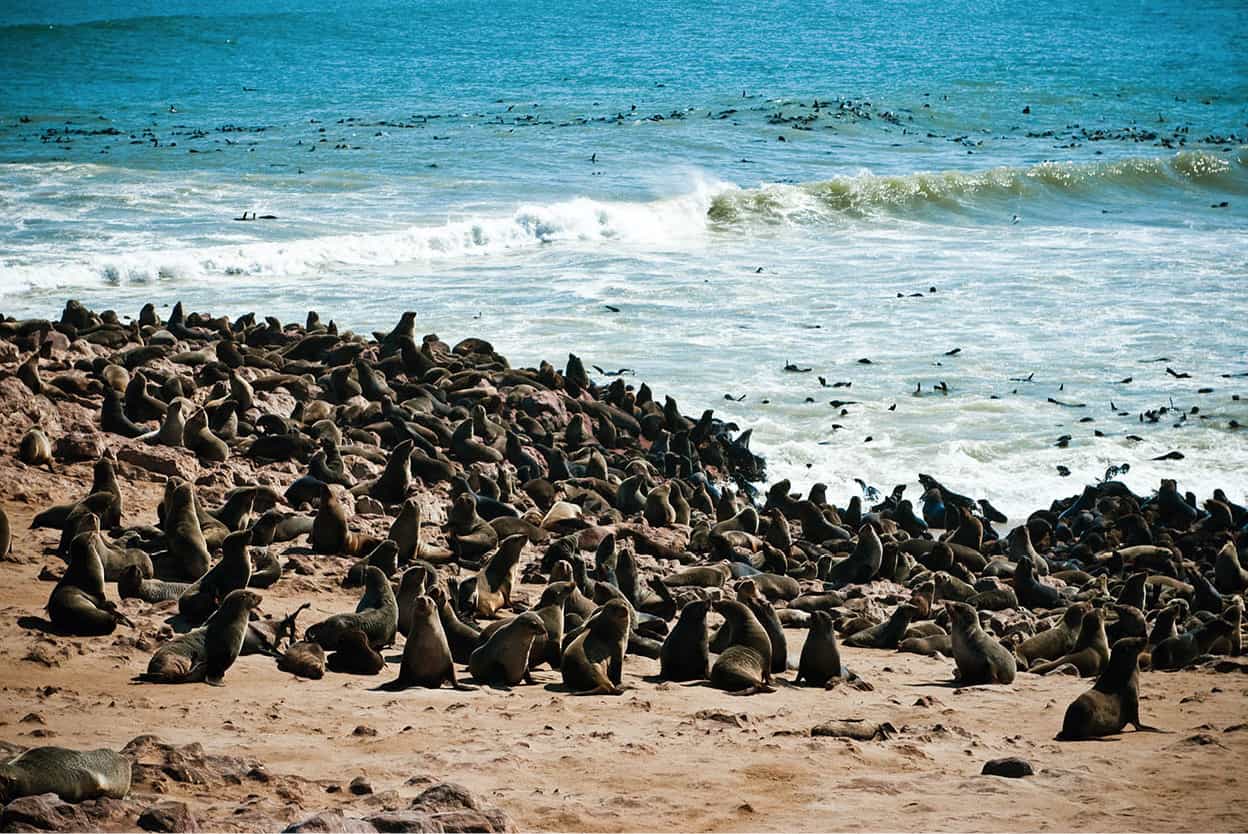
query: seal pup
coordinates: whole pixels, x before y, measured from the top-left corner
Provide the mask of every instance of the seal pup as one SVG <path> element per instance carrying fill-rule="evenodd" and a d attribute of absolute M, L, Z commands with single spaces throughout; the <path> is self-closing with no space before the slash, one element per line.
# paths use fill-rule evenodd
<path fill-rule="evenodd" d="M 535 640 L 546 633 L 545 625 L 537 615 L 531 612 L 525 612 L 508 621 L 473 651 L 469 659 L 469 669 L 475 681 L 484 685 L 506 688 L 517 685 L 521 682 L 533 683 L 529 668 L 529 654 Z"/>
<path fill-rule="evenodd" d="M 710 682 L 713 687 L 735 694 L 745 695 L 775 691 L 771 686 L 771 641 L 767 632 L 751 610 L 744 603 L 728 600 L 718 600 L 713 605 L 714 609 L 724 617 L 730 630 L 732 642 L 717 658 L 711 668 Z"/>
<path fill-rule="evenodd" d="M 459 690 L 472 690 L 476 688 L 457 682 L 454 662 L 438 610 L 438 604 L 431 596 L 421 595 L 414 600 L 411 613 L 411 626 L 407 634 L 399 675 L 395 680 L 377 687 L 381 690 L 396 691 L 412 687 L 439 688 L 445 682 L 449 682 L 452 687 Z"/>
<path fill-rule="evenodd" d="M 1128 723 L 1140 731 L 1156 729 L 1140 723 L 1139 715 L 1139 655 L 1147 643 L 1143 637 L 1122 638 L 1114 644 L 1110 658 L 1092 688 L 1082 694 L 1068 706 L 1057 740 L 1076 740 L 1096 738 L 1119 733 Z"/>
<path fill-rule="evenodd" d="M 70 546 L 70 563 L 52 591 L 46 606 L 50 621 L 56 628 L 64 633 L 81 636 L 99 636 L 113 633 L 118 623 L 134 626 L 125 616 L 116 610 L 115 604 L 105 598 L 103 566 L 97 551 L 91 546 L 90 534 L 84 534 L 74 538 Z"/>
<path fill-rule="evenodd" d="M 366 635 L 360 628 L 351 628 L 339 637 L 336 650 L 328 656 L 326 666 L 332 672 L 362 675 L 376 675 L 385 667 L 386 662 L 379 652 L 370 646 Z"/>
<path fill-rule="evenodd" d="M 795 683 L 804 681 L 813 686 L 830 686 L 834 680 L 840 679 L 844 674 L 832 616 L 829 612 L 816 610 L 810 614 L 808 633 L 801 652 Z"/>
<path fill-rule="evenodd" d="M 392 644 L 397 633 L 398 605 L 391 584 L 379 568 L 368 566 L 365 570 L 365 590 L 354 613 L 336 614 L 309 627 L 304 634 L 306 639 L 317 643 L 327 650 L 332 651 L 336 649 L 343 634 L 354 628 L 362 630 L 368 637 L 370 645 L 377 650 Z"/>
<path fill-rule="evenodd" d="M 1037 664 L 1029 669 L 1032 673 L 1043 675 L 1056 670 L 1062 666 L 1070 664 L 1077 668 L 1080 677 L 1093 677 L 1099 674 L 1110 655 L 1102 611 L 1094 609 L 1084 614 L 1076 644 L 1070 652 L 1054 660 Z"/>
<path fill-rule="evenodd" d="M 591 695 L 595 694 L 618 695 L 624 691 L 621 685 L 623 659 L 629 640 L 631 611 L 626 600 L 616 598 L 608 601 L 593 613 L 581 626 L 581 631 L 564 650 L 560 668 L 564 684 L 576 695 Z"/>
<path fill-rule="evenodd" d="M 0 765 L 0 805 L 8 804 L 17 798 L 52 793 L 65 802 L 75 803 L 102 798 L 124 799 L 129 793 L 132 777 L 131 759 L 108 748 L 84 751 L 52 746 L 30 748 Z"/>
<path fill-rule="evenodd" d="M 660 653 L 660 679 L 672 681 L 706 680 L 710 673 L 709 640 L 706 618 L 711 603 L 703 598 L 688 603 L 680 610 L 679 619 L 664 640 Z"/>
<path fill-rule="evenodd" d="M 324 650 L 319 644 L 306 640 L 292 643 L 282 654 L 278 661 L 278 668 L 299 677 L 318 680 L 323 678 L 326 666 L 326 658 Z"/>
<path fill-rule="evenodd" d="M 1014 656 L 1003 646 L 985 632 L 980 624 L 976 610 L 968 604 L 947 599 L 944 603 L 951 625 L 951 645 L 956 666 L 958 682 L 962 685 L 973 685 L 999 683 L 1008 685 L 1013 682 L 1017 668 Z"/>
<path fill-rule="evenodd" d="M 47 436 L 38 425 L 31 427 L 23 436 L 19 444 L 18 459 L 30 466 L 46 465 L 50 466 L 52 462 L 52 449 L 50 441 Z"/>

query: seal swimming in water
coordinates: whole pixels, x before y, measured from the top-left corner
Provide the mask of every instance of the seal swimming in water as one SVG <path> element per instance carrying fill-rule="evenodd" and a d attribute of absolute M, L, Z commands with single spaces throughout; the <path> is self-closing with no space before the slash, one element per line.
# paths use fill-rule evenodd
<path fill-rule="evenodd" d="M 131 759 L 111 749 L 81 751 L 52 746 L 29 749 L 0 765 L 0 806 L 21 797 L 52 793 L 65 802 L 74 803 L 105 797 L 123 800 L 129 793 L 132 776 Z"/>
<path fill-rule="evenodd" d="M 1114 644 L 1109 661 L 1099 675 L 1094 686 L 1079 696 L 1066 710 L 1061 731 L 1056 738 L 1060 740 L 1075 740 L 1095 738 L 1118 733 L 1129 724 L 1140 730 L 1155 729 L 1141 724 L 1139 717 L 1139 680 L 1138 659 L 1147 642 L 1143 637 L 1122 638 Z"/>
<path fill-rule="evenodd" d="M 962 602 L 946 600 L 944 604 L 951 623 L 951 645 L 956 665 L 958 682 L 963 685 L 973 685 L 999 683 L 1008 685 L 1014 681 L 1017 668 L 1014 656 L 1003 646 L 987 634 L 980 625 L 976 609 Z"/>
<path fill-rule="evenodd" d="M 624 599 L 611 599 L 592 614 L 581 626 L 581 633 L 574 638 L 564 651 L 560 668 L 564 684 L 576 695 L 604 694 L 609 695 L 621 695 L 622 666 L 630 632 L 630 607 Z"/>

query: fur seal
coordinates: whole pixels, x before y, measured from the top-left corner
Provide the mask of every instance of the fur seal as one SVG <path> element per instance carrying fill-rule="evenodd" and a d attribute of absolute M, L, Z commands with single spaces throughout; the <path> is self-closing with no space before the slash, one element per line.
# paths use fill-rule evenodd
<path fill-rule="evenodd" d="M 454 663 L 438 610 L 438 604 L 431 596 L 423 595 L 416 598 L 412 606 L 411 626 L 407 634 L 399 676 L 395 680 L 381 686 L 382 690 L 395 691 L 413 687 L 438 688 L 446 681 L 455 689 L 468 690 L 475 688 L 458 683 Z"/>
<path fill-rule="evenodd" d="M 362 675 L 376 675 L 387 665 L 385 659 L 369 645 L 367 636 L 360 628 L 353 628 L 348 630 L 339 637 L 336 650 L 328 656 L 326 666 L 332 672 Z"/>
<path fill-rule="evenodd" d="M 845 645 L 862 648 L 895 649 L 904 638 L 909 627 L 918 610 L 915 606 L 906 603 L 897 606 L 887 620 L 875 626 L 856 632 L 844 641 Z"/>
<path fill-rule="evenodd" d="M 533 683 L 529 670 L 529 654 L 534 641 L 546 633 L 545 625 L 537 615 L 531 612 L 526 612 L 513 618 L 495 632 L 473 651 L 469 659 L 469 668 L 474 680 L 480 684 L 507 688 L 523 682 Z"/>
<path fill-rule="evenodd" d="M 951 642 L 959 684 L 970 685 L 998 683 L 1009 685 L 1013 682 L 1017 670 L 1015 658 L 1008 650 L 984 631 L 980 624 L 976 610 L 965 603 L 949 600 L 944 603 L 951 622 Z"/>
<path fill-rule="evenodd" d="M 1164 671 L 1172 671 L 1181 669 L 1195 661 L 1200 655 L 1208 653 L 1218 640 L 1229 637 L 1233 627 L 1229 621 L 1219 617 L 1177 636 L 1164 639 L 1152 650 L 1150 663 L 1153 669 Z"/>
<path fill-rule="evenodd" d="M 23 436 L 19 443 L 18 454 L 18 459 L 30 466 L 50 465 L 52 461 L 52 449 L 50 441 L 47 436 L 39 426 L 32 426 Z"/>
<path fill-rule="evenodd" d="M 398 544 L 388 539 L 379 543 L 373 550 L 350 567 L 342 583 L 344 588 L 361 587 L 364 583 L 364 571 L 369 565 L 379 568 L 388 579 L 398 571 Z"/>
<path fill-rule="evenodd" d="M 829 573 L 828 581 L 837 586 L 870 582 L 879 571 L 883 560 L 883 547 L 873 525 L 867 523 L 859 528 L 857 543 L 850 556 L 833 565 Z"/>
<path fill-rule="evenodd" d="M 139 565 L 132 565 L 123 570 L 117 582 L 118 594 L 122 599 L 137 598 L 147 603 L 152 604 L 178 599 L 192 585 L 189 583 L 164 581 L 144 578 Z"/>
<path fill-rule="evenodd" d="M 1110 655 L 1104 622 L 1104 615 L 1100 610 L 1094 609 L 1084 614 L 1076 644 L 1070 652 L 1052 661 L 1037 664 L 1028 670 L 1037 674 L 1047 674 L 1066 664 L 1071 664 L 1078 669 L 1080 677 L 1093 677 L 1099 674 Z"/>
<path fill-rule="evenodd" d="M 709 639 L 706 617 L 710 609 L 710 601 L 699 599 L 688 603 L 681 609 L 678 621 L 664 640 L 660 654 L 660 677 L 665 680 L 674 681 L 706 680 L 710 674 Z"/>
<path fill-rule="evenodd" d="M 146 672 L 136 678 L 141 681 L 176 684 L 180 683 L 203 682 L 216 686 L 222 686 L 224 674 L 233 664 L 241 652 L 248 628 L 250 612 L 258 608 L 262 598 L 255 590 L 239 589 L 230 592 L 204 626 L 178 636 L 159 647 L 150 660 Z"/>
<path fill-rule="evenodd" d="M 46 607 L 50 620 L 57 629 L 65 633 L 82 636 L 98 636 L 113 633 L 118 623 L 133 625 L 125 616 L 116 610 L 115 604 L 105 598 L 103 567 L 97 552 L 91 545 L 90 533 L 74 537 L 70 547 L 70 561 L 66 570 L 53 589 Z"/>
<path fill-rule="evenodd" d="M 523 535 L 514 535 L 503 540 L 475 577 L 474 600 L 474 607 L 477 614 L 482 617 L 494 617 L 499 610 L 510 605 L 512 587 L 515 581 L 516 567 L 527 538 Z"/>
<path fill-rule="evenodd" d="M 73 803 L 105 797 L 123 800 L 130 791 L 132 775 L 131 759 L 111 749 L 81 751 L 52 746 L 29 749 L 0 765 L 0 806 L 22 797 L 54 792 L 63 801 Z"/>
<path fill-rule="evenodd" d="M 1129 724 L 1140 730 L 1153 730 L 1139 721 L 1139 679 L 1138 658 L 1146 643 L 1144 637 L 1123 638 L 1114 644 L 1110 658 L 1092 688 L 1080 695 L 1066 710 L 1061 731 L 1056 738 L 1060 740 L 1076 740 L 1102 737 L 1118 733 Z"/>
<path fill-rule="evenodd" d="M 251 576 L 251 560 L 247 549 L 252 535 L 248 530 L 229 534 L 223 542 L 223 557 L 202 576 L 188 587 L 178 600 L 179 611 L 190 623 L 197 624 L 203 622 L 216 608 L 219 602 L 231 591 L 247 587 Z"/>
<path fill-rule="evenodd" d="M 1056 625 L 1026 639 L 1015 648 L 1015 653 L 1025 668 L 1038 661 L 1054 660 L 1064 655 L 1073 649 L 1077 641 L 1084 615 L 1091 609 L 1087 603 L 1080 603 L 1067 607 Z"/>
<path fill-rule="evenodd" d="M 455 611 L 446 592 L 441 587 L 435 586 L 426 591 L 438 607 L 439 617 L 455 662 L 460 664 L 467 665 L 473 652 L 481 642 L 479 631 L 474 627 L 460 620 Z"/>
<path fill-rule="evenodd" d="M 760 594 L 753 578 L 740 580 L 736 587 L 737 599 L 747 605 L 768 634 L 771 644 L 771 673 L 782 673 L 787 670 L 788 660 L 787 640 L 775 609 L 769 601 Z"/>
<path fill-rule="evenodd" d="M 8 555 L 12 549 L 12 540 L 11 525 L 7 514 L 1 506 L 0 508 L 0 557 Z"/>
<path fill-rule="evenodd" d="M 324 650 L 319 644 L 308 641 L 299 641 L 290 645 L 278 660 L 278 669 L 301 677 L 318 680 L 323 678 L 326 665 L 326 658 Z"/>
<path fill-rule="evenodd" d="M 193 488 L 188 482 L 171 482 L 166 489 L 166 510 L 163 523 L 168 551 L 167 557 L 154 562 L 158 576 L 163 579 L 193 582 L 208 572 L 212 561 L 195 506 Z"/>
<path fill-rule="evenodd" d="M 343 634 L 355 627 L 365 632 L 372 647 L 378 650 L 392 644 L 397 633 L 398 607 L 390 582 L 378 568 L 370 566 L 365 569 L 365 590 L 354 613 L 337 614 L 311 626 L 305 632 L 306 639 L 317 643 L 327 650 L 332 651 L 336 649 Z"/>
<path fill-rule="evenodd" d="M 827 686 L 834 680 L 841 678 L 844 672 L 837 643 L 833 619 L 830 613 L 825 611 L 814 611 L 810 616 L 808 633 L 802 648 L 795 682 L 805 681 L 812 686 Z"/>
<path fill-rule="evenodd" d="M 583 624 L 581 632 L 564 650 L 560 668 L 564 684 L 577 695 L 603 694 L 617 695 L 622 693 L 621 683 L 623 659 L 629 639 L 631 610 L 628 603 L 622 599 L 612 599 L 596 610 Z"/>
<path fill-rule="evenodd" d="M 738 601 L 721 600 L 714 603 L 714 609 L 724 617 L 732 635 L 732 644 L 719 655 L 711 669 L 710 680 L 712 686 L 736 694 L 744 695 L 774 691 L 770 685 L 772 660 L 771 655 L 771 641 L 765 629 L 746 605 Z"/>
<path fill-rule="evenodd" d="M 334 490 L 327 484 L 321 484 L 318 510 L 313 522 L 310 537 L 310 543 L 314 552 L 331 555 L 361 556 L 377 544 L 375 539 L 352 532 L 348 525 L 345 505 Z"/>

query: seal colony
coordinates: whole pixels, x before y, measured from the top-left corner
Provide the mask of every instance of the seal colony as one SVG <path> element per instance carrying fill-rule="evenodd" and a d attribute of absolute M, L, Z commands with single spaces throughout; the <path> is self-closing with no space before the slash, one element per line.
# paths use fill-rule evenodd
<path fill-rule="evenodd" d="M 750 432 L 706 413 L 687 417 L 671 396 L 659 401 L 647 385 L 594 381 L 575 355 L 562 367 L 514 368 L 485 341 L 470 337 L 451 347 L 434 336 L 416 337 L 414 312 L 372 339 L 337 329 L 312 312 L 302 327 L 248 314 L 236 320 L 175 310 L 165 322 L 149 304 L 132 323 L 70 301 L 59 320 L 0 321 L 0 339 L 16 349 L 0 383 L 91 418 L 100 442 L 83 450 L 47 425 L 37 430 L 59 461 L 93 460 L 93 484 L 71 500 L 42 510 L 32 524 L 61 538 L 49 566 L 60 575 L 49 596 L 28 602 L 26 615 L 47 615 L 47 633 L 83 637 L 86 651 L 133 627 L 132 613 L 165 615 L 173 631 L 132 674 L 147 686 L 203 682 L 231 687 L 240 656 L 262 655 L 287 674 L 335 686 L 347 676 L 374 676 L 365 697 L 418 704 L 422 689 L 453 687 L 470 700 L 499 689 L 543 684 L 560 695 L 617 697 L 630 692 L 621 672 L 643 660 L 659 674 L 639 687 L 697 684 L 764 700 L 783 687 L 883 686 L 845 667 L 840 646 L 945 657 L 945 676 L 910 682 L 1011 688 L 1038 674 L 1079 676 L 1093 686 L 1054 715 L 1048 738 L 1075 740 L 1152 728 L 1146 699 L 1153 669 L 1183 669 L 1240 652 L 1248 510 L 1220 493 L 1200 501 L 1168 480 L 1147 496 L 1109 480 L 1039 509 L 1006 532 L 987 499 L 962 495 L 925 474 L 919 512 L 901 487 L 872 505 L 855 496 L 838 507 L 818 485 L 803 497 L 783 481 L 765 487 L 766 463 L 749 449 Z M 305 562 L 317 562 L 358 594 L 355 609 L 317 618 L 264 610 L 264 591 L 295 585 Z M 134 467 L 164 480 L 164 496 L 150 508 L 125 506 L 118 471 Z M 144 510 L 155 510 L 157 525 L 134 521 Z"/>

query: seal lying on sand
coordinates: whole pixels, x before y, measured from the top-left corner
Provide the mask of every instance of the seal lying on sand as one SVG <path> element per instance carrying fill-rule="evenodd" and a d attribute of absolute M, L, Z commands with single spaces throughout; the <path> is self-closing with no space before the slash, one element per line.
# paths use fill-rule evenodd
<path fill-rule="evenodd" d="M 110 749 L 82 751 L 52 746 L 31 748 L 0 765 L 0 806 L 20 797 L 53 793 L 66 802 L 75 803 L 103 797 L 125 799 L 131 787 L 132 770 L 130 758 Z"/>

